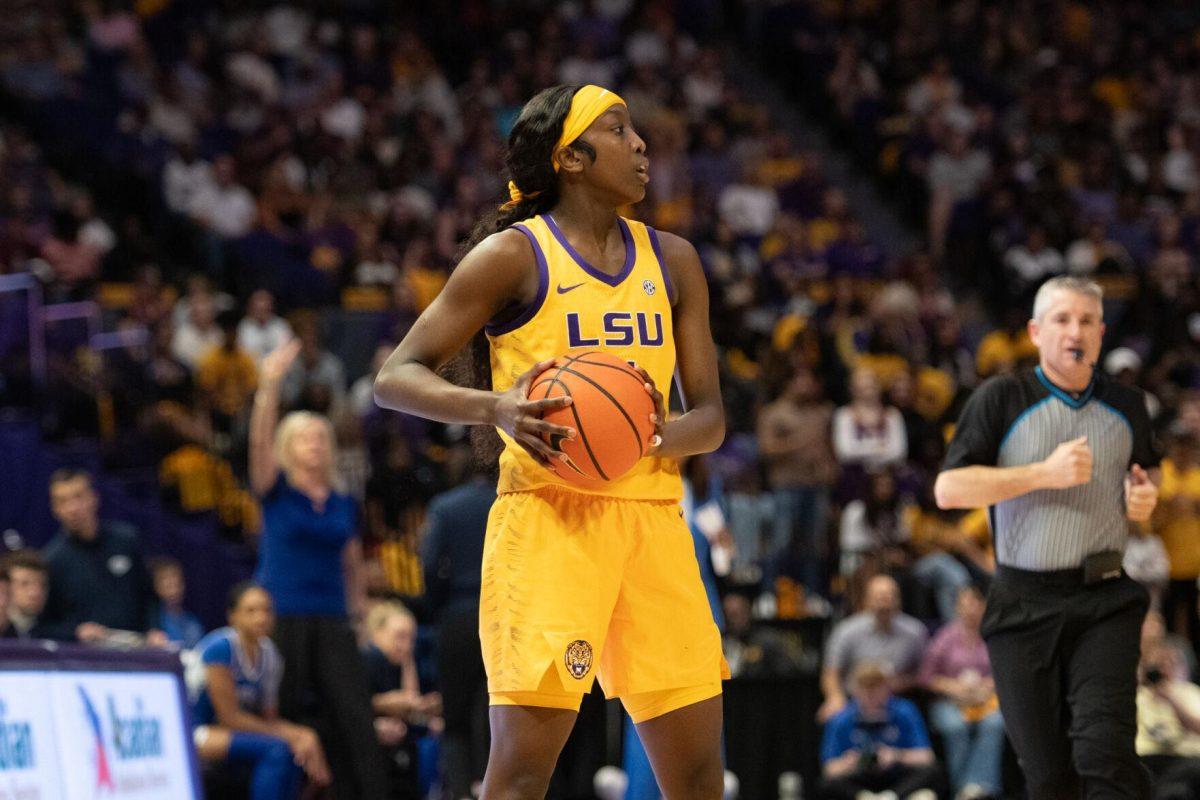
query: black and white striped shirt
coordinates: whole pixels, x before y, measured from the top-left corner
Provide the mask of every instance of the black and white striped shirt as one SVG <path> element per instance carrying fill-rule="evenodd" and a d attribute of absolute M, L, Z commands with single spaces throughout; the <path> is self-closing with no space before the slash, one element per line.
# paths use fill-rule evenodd
<path fill-rule="evenodd" d="M 991 506 L 989 514 L 999 564 L 1029 570 L 1045 571 L 1079 567 L 1087 555 L 1107 550 L 1124 551 L 1128 531 L 1124 498 L 1124 478 L 1133 463 L 1148 469 L 1160 463 L 1141 391 L 1115 382 L 1099 373 L 1085 392 L 1072 394 L 1052 384 L 1039 367 L 986 381 L 969 399 L 961 415 L 942 469 L 947 470 L 974 465 L 1011 467 L 1043 461 L 1062 443 L 1085 435 L 1093 455 L 1093 478 L 1087 483 L 1067 489 L 1036 490 Z"/>

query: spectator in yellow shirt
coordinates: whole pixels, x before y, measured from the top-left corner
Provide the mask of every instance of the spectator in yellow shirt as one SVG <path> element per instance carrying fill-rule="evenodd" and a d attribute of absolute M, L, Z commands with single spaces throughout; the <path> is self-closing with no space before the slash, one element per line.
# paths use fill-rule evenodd
<path fill-rule="evenodd" d="M 1162 478 L 1159 504 L 1152 518 L 1153 526 L 1163 542 L 1170 564 L 1168 585 L 1163 601 L 1162 611 L 1169 629 L 1187 636 L 1194 644 L 1200 641 L 1200 621 L 1197 614 L 1198 589 L 1197 580 L 1200 575 L 1200 443 L 1194 433 L 1177 431 L 1170 438 L 1167 457 L 1161 464 Z"/>
<path fill-rule="evenodd" d="M 1002 327 L 992 331 L 983 337 L 978 346 L 976 356 L 976 370 L 981 379 L 997 374 L 1006 374 L 1013 371 L 1024 362 L 1034 359 L 1038 353 L 1026 330 L 1024 316 L 1019 308 L 1005 313 Z"/>
<path fill-rule="evenodd" d="M 197 381 L 212 411 L 214 430 L 236 436 L 244 430 L 250 402 L 257 386 L 257 370 L 253 357 L 237 345 L 238 318 L 234 312 L 223 312 L 218 319 L 223 335 L 222 344 L 208 351 L 199 361 L 197 369 Z"/>

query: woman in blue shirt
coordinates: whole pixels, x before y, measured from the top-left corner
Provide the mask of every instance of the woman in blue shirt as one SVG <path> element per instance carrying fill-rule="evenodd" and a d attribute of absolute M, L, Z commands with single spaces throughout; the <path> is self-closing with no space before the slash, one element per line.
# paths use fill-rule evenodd
<path fill-rule="evenodd" d="M 360 617 L 365 606 L 361 543 L 358 538 L 359 512 L 354 498 L 335 489 L 333 428 L 326 417 L 309 412 L 291 412 L 278 422 L 279 387 L 299 354 L 300 344 L 293 339 L 263 359 L 250 424 L 249 472 L 252 489 L 262 500 L 263 524 L 256 578 L 274 599 L 278 617 L 275 640 L 288 667 L 280 688 L 280 711 L 285 718 L 312 725 L 320 731 L 332 772 L 334 796 L 359 800 L 382 800 L 386 795 L 384 764 L 375 736 L 367 680 L 347 611 Z"/>
<path fill-rule="evenodd" d="M 306 772 L 315 784 L 324 785 L 329 782 L 328 769 L 318 738 L 311 728 L 286 722 L 278 718 L 278 690 L 284 663 L 269 636 L 273 623 L 272 598 L 259 586 L 248 581 L 233 588 L 227 608 L 229 626 L 209 633 L 196 645 L 204 671 L 204 681 L 193 708 L 194 738 L 199 756 L 206 761 L 217 761 L 251 768 L 251 800 L 295 800 L 299 795 L 302 774 Z"/>

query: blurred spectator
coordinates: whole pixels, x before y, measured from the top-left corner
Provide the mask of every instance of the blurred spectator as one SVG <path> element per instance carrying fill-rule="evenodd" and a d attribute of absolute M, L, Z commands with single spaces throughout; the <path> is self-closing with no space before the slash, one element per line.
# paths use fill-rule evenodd
<path fill-rule="evenodd" d="M 243 349 L 239 347 L 237 338 L 238 320 L 233 312 L 224 312 L 218 320 L 223 337 L 223 341 L 200 358 L 196 365 L 196 383 L 203 392 L 211 411 L 213 428 L 218 432 L 243 438 L 248 410 L 257 384 L 257 370 L 254 359 Z"/>
<path fill-rule="evenodd" d="M 856 368 L 850 376 L 851 403 L 835 410 L 833 418 L 833 447 L 838 460 L 842 465 L 860 465 L 869 469 L 898 464 L 904 461 L 907 453 L 907 441 L 903 418 L 897 409 L 883 404 L 881 388 L 876 374 L 868 368 Z"/>
<path fill-rule="evenodd" d="M 319 324 L 314 314 L 298 314 L 293 323 L 295 333 L 300 346 L 300 355 L 284 378 L 280 391 L 283 404 L 288 407 L 302 407 L 322 413 L 330 414 L 341 405 L 346 390 L 343 364 L 340 359 L 324 347 L 321 341 Z"/>
<path fill-rule="evenodd" d="M 198 273 L 190 273 L 185 280 L 184 294 L 175 303 L 171 313 L 171 319 L 176 329 L 182 327 L 189 319 L 193 302 L 198 298 L 209 298 L 212 302 L 214 315 L 235 309 L 235 299 L 226 292 L 214 289 L 212 282 L 205 275 Z"/>
<path fill-rule="evenodd" d="M 341 481 L 343 490 L 361 506 L 365 498 L 365 489 L 373 470 L 363 431 L 363 423 L 348 407 L 344 406 L 334 416 L 333 421 L 336 448 L 335 471 Z"/>
<path fill-rule="evenodd" d="M 479 637 L 478 613 L 482 558 L 488 514 L 495 498 L 494 482 L 477 466 L 463 485 L 435 497 L 429 503 L 421 551 L 429 609 L 438 625 L 437 652 L 438 675 L 444 704 L 443 767 L 445 784 L 452 798 L 470 797 L 482 782 L 490 741 L 487 683 Z"/>
<path fill-rule="evenodd" d="M 166 165 L 163 172 L 163 194 L 168 208 L 178 214 L 189 214 L 198 195 L 210 193 L 214 181 L 211 165 L 206 161 L 198 157 L 194 146 L 189 142 L 181 142 L 175 155 Z"/>
<path fill-rule="evenodd" d="M 719 630 L 725 629 L 717 581 L 730 575 L 735 553 L 735 546 L 722 509 L 724 498 L 722 480 L 711 470 L 708 457 L 702 453 L 682 460 L 680 465 L 683 482 L 683 516 L 691 534 L 702 580 L 713 617 Z"/>
<path fill-rule="evenodd" d="M 779 201 L 776 192 L 765 183 L 758 163 L 744 167 L 741 180 L 724 188 L 719 197 L 718 206 L 721 222 L 728 226 L 735 236 L 756 240 L 760 239 L 771 230 L 779 210 Z"/>
<path fill-rule="evenodd" d="M 267 289 L 256 289 L 247 300 L 246 314 L 238 324 L 237 335 L 238 346 L 252 357 L 256 365 L 268 354 L 283 345 L 292 335 L 291 328 L 285 320 L 274 314 L 274 296 Z"/>
<path fill-rule="evenodd" d="M 369 371 L 353 383 L 348 394 L 349 411 L 359 419 L 363 419 L 376 410 L 374 398 L 374 381 L 383 364 L 394 349 L 394 345 L 383 343 L 376 347 Z"/>
<path fill-rule="evenodd" d="M 848 579 L 862 570 L 869 577 L 880 572 L 890 572 L 907 566 L 907 556 L 902 547 L 907 532 L 903 527 L 904 501 L 900 495 L 893 471 L 884 469 L 873 472 L 868 476 L 866 498 L 850 501 L 843 510 L 840 521 L 841 573 Z"/>
<path fill-rule="evenodd" d="M 920 680 L 937 698 L 929 709 L 931 725 L 943 738 L 951 787 L 957 800 L 1001 796 L 1001 773 L 1004 744 L 1004 728 L 986 649 L 979 631 L 984 608 L 984 598 L 976 587 L 968 585 L 958 591 L 957 617 L 939 630 L 923 657 Z"/>
<path fill-rule="evenodd" d="M 1182 800 L 1200 795 L 1200 686 L 1184 678 L 1178 677 L 1180 670 L 1179 655 L 1173 649 L 1159 646 L 1143 653 L 1138 672 L 1140 684 L 1137 693 L 1137 734 L 1136 747 L 1138 754 L 1155 775 L 1154 798 L 1164 800 Z"/>
<path fill-rule="evenodd" d="M 956 204 L 975 199 L 992 172 L 991 158 L 987 152 L 972 145 L 969 132 L 960 124 L 951 124 L 944 146 L 935 153 L 929 161 L 928 178 L 930 196 L 929 217 L 929 240 L 935 254 L 940 254 L 953 211 Z"/>
<path fill-rule="evenodd" d="M 1014 245 L 1005 253 L 1004 262 L 1008 270 L 1008 288 L 1010 299 L 1014 302 L 1023 304 L 1029 293 L 1044 281 L 1064 272 L 1064 262 L 1061 253 L 1047 243 L 1046 230 L 1036 225 L 1030 227 L 1023 243 Z"/>
<path fill-rule="evenodd" d="M 122 638 L 130 633 L 145 634 L 146 644 L 161 646 L 166 644 L 166 636 L 157 627 L 158 611 L 152 583 L 144 561 L 136 530 L 124 523 L 100 521 L 98 513 L 99 500 L 88 473 L 73 469 L 60 469 L 50 476 L 51 510 L 61 529 L 42 552 L 48 567 L 49 590 L 44 614 L 39 623 L 47 638 L 95 643 Z"/>
<path fill-rule="evenodd" d="M 821 753 L 823 779 L 819 796 L 836 800 L 857 800 L 864 797 L 898 797 L 907 800 L 935 800 L 943 780 L 940 769 L 937 765 L 921 715 L 912 702 L 893 696 L 884 666 L 864 661 L 856 666 L 848 678 L 853 700 L 828 721 L 824 731 Z"/>
<path fill-rule="evenodd" d="M 262 499 L 263 519 L 257 578 L 274 599 L 279 612 L 274 638 L 288 667 L 280 691 L 280 713 L 289 720 L 312 723 L 319 732 L 330 763 L 335 794 L 377 800 L 386 796 L 384 770 L 374 732 L 366 677 L 347 613 L 360 622 L 366 608 L 358 509 L 352 498 L 334 489 L 334 433 L 327 418 L 310 412 L 293 412 L 277 424 L 280 386 L 301 351 L 301 341 L 293 340 L 263 359 L 250 426 L 249 472 L 252 490 Z"/>
<path fill-rule="evenodd" d="M 417 455 L 411 442 L 404 435 L 392 434 L 382 444 L 382 451 L 366 487 L 366 526 L 373 542 L 404 542 L 415 545 L 425 505 L 441 487 L 440 475 L 424 454 Z"/>
<path fill-rule="evenodd" d="M 954 618 L 959 591 L 970 583 L 970 573 L 963 559 L 981 569 L 990 566 L 980 549 L 955 525 L 936 524 L 945 520 L 938 518 L 934 524 L 915 524 L 930 521 L 918 504 L 913 504 L 904 518 L 905 545 L 914 578 L 933 592 L 939 620 L 946 621 Z M 937 507 L 928 491 L 926 505 L 931 515 Z"/>
<path fill-rule="evenodd" d="M 182 565 L 178 560 L 166 557 L 157 557 L 149 560 L 149 566 L 155 592 L 159 602 L 159 617 L 157 626 L 165 635 L 169 641 L 183 649 L 193 649 L 204 635 L 204 629 L 197 617 L 185 609 L 183 604 L 186 591 L 186 587 Z"/>
<path fill-rule="evenodd" d="M 223 154 L 214 158 L 212 168 L 213 182 L 199 181 L 191 195 L 186 214 L 204 228 L 223 238 L 237 238 L 249 232 L 254 221 L 256 206 L 253 195 L 237 182 L 236 163 L 231 155 Z"/>
<path fill-rule="evenodd" d="M 826 698 L 818 712 L 818 719 L 824 723 L 846 706 L 846 697 L 844 687 L 850 673 L 860 664 L 868 661 L 883 665 L 893 692 L 902 693 L 916 685 L 920 658 L 928 638 L 927 630 L 918 620 L 901 613 L 899 588 L 894 579 L 885 575 L 878 575 L 870 580 L 866 588 L 863 611 L 846 618 L 835 626 L 828 640 L 820 684 Z"/>
<path fill-rule="evenodd" d="M 779 398 L 764 407 L 758 416 L 757 427 L 759 453 L 763 460 L 775 505 L 770 558 L 778 559 L 795 537 L 801 554 L 806 560 L 804 583 L 808 590 L 822 594 L 828 591 L 825 564 L 828 559 L 827 526 L 830 492 L 839 472 L 832 448 L 832 405 L 824 399 L 820 382 L 810 369 L 798 369 L 788 382 Z M 737 542 L 737 550 L 758 546 L 756 542 Z"/>
<path fill-rule="evenodd" d="M 1102 220 L 1092 220 L 1087 223 L 1084 236 L 1074 241 L 1066 251 L 1065 260 L 1067 272 L 1074 275 L 1091 276 L 1104 266 L 1106 272 L 1121 271 L 1128 271 L 1132 265 L 1128 255 L 1120 244 L 1108 238 L 1106 226 Z"/>
<path fill-rule="evenodd" d="M 726 629 L 723 636 L 723 649 L 733 677 L 777 677 L 795 673 L 795 664 L 790 660 L 785 643 L 777 633 L 753 621 L 752 614 L 752 598 L 742 591 L 730 591 L 725 594 L 723 608 Z"/>
<path fill-rule="evenodd" d="M 81 239 L 79 221 L 66 210 L 55 213 L 51 234 L 41 246 L 41 254 L 52 271 L 52 276 L 58 285 L 67 292 L 77 292 L 98 278 L 102 251 L 92 243 Z"/>
<path fill-rule="evenodd" d="M 1169 630 L 1186 635 L 1193 645 L 1200 645 L 1200 621 L 1197 610 L 1198 592 L 1197 581 L 1200 576 L 1200 441 L 1192 431 L 1176 431 L 1169 437 L 1167 454 L 1161 465 L 1162 480 L 1158 505 L 1152 518 L 1153 528 L 1161 539 L 1169 561 L 1169 580 L 1161 608 Z"/>
<path fill-rule="evenodd" d="M 1147 528 L 1136 524 L 1131 524 L 1122 565 L 1126 573 L 1146 589 L 1151 599 L 1151 608 L 1161 608 L 1169 577 L 1170 563 L 1168 555 L 1161 539 Z"/>
<path fill-rule="evenodd" d="M 415 654 L 417 623 L 409 611 L 397 603 L 385 602 L 375 605 L 368 614 L 366 623 L 369 641 L 363 652 L 372 698 L 376 735 L 387 756 L 389 764 L 389 797 L 398 800 L 416 800 L 420 795 L 418 785 L 416 740 L 419 729 L 440 729 L 442 700 L 437 692 L 421 694 Z"/>
<path fill-rule="evenodd" d="M 1000 327 L 987 333 L 980 342 L 976 351 L 976 369 L 979 377 L 984 378 L 999 374 L 1009 374 L 1025 363 L 1036 360 L 1037 350 L 1030 339 L 1026 325 L 1027 319 L 1023 307 L 1014 307 L 1003 313 Z"/>
<path fill-rule="evenodd" d="M 194 392 L 193 378 L 189 367 L 176 357 L 173 350 L 173 330 L 169 322 L 161 322 L 153 332 L 152 349 L 146 369 L 153 388 L 152 393 L 153 399 L 157 401 L 170 401 L 187 406 L 191 405 Z"/>
<path fill-rule="evenodd" d="M 952 552 L 983 561 L 977 546 L 973 546 L 957 525 L 947 523 L 940 515 L 933 518 L 918 505 L 900 496 L 895 475 L 888 469 L 869 474 L 867 499 L 851 501 L 843 511 L 841 523 L 842 573 L 851 579 L 848 595 L 857 598 L 865 581 L 879 573 L 890 574 L 901 582 L 911 583 L 910 577 L 934 592 L 939 620 L 948 620 L 954 616 L 958 590 L 970 582 L 969 570 Z M 926 505 L 933 509 L 932 497 L 927 497 Z M 921 616 L 933 616 L 924 611 Z"/>
<path fill-rule="evenodd" d="M 187 319 L 176 328 L 171 347 L 172 355 L 191 370 L 195 372 L 201 359 L 208 353 L 221 345 L 225 338 L 222 328 L 217 324 L 217 313 L 215 301 L 211 294 L 201 293 L 188 298 L 189 302 Z"/>
<path fill-rule="evenodd" d="M 5 559 L 6 573 L 10 580 L 10 594 L 7 609 L 7 622 L 11 623 L 5 633 L 19 638 L 36 639 L 51 638 L 45 630 L 41 620 L 47 600 L 49 568 L 41 554 L 31 548 L 13 552 Z"/>
<path fill-rule="evenodd" d="M 209 633 L 197 645 L 204 672 L 203 680 L 193 705 L 194 741 L 199 758 L 248 772 L 253 800 L 294 800 L 300 797 L 302 780 L 305 774 L 319 787 L 330 783 L 329 770 L 315 730 L 279 719 L 279 689 L 285 665 L 270 636 L 274 620 L 270 595 L 254 583 L 242 583 L 232 588 L 227 606 L 228 626 Z"/>
<path fill-rule="evenodd" d="M 1147 613 L 1140 632 L 1140 652 L 1147 653 L 1154 649 L 1161 647 L 1173 648 L 1180 656 L 1180 671 L 1176 677 L 1183 679 L 1195 678 L 1197 674 L 1197 661 L 1189 641 L 1185 638 L 1167 631 L 1162 614 L 1152 607 Z"/>

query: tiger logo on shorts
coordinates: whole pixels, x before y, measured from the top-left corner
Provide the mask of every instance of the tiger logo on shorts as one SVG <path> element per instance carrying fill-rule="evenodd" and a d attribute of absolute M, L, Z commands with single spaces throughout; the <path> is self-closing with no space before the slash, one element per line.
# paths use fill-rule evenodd
<path fill-rule="evenodd" d="M 574 640 L 567 646 L 564 661 L 573 678 L 581 679 L 587 675 L 592 665 L 593 659 L 592 647 L 586 640 Z"/>

